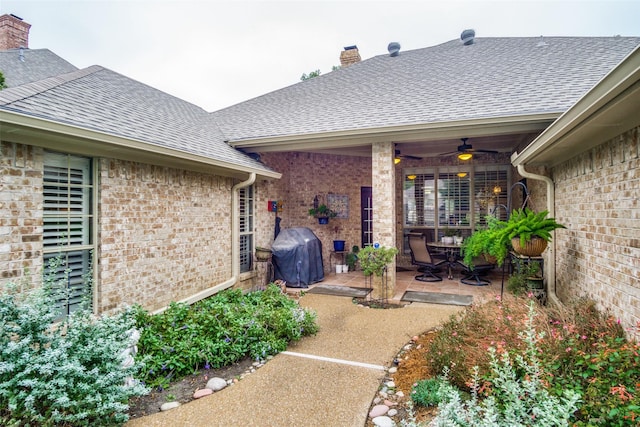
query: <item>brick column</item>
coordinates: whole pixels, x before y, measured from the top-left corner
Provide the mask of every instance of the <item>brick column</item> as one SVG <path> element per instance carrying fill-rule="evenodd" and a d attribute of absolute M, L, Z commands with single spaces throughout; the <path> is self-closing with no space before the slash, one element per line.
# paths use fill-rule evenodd
<path fill-rule="evenodd" d="M 396 242 L 396 221 L 395 186 L 394 143 L 390 142 L 372 143 L 372 183 L 373 215 L 373 241 L 385 247 L 397 247 Z M 396 273 L 396 260 L 388 266 L 388 297 L 392 299 L 395 293 Z"/>

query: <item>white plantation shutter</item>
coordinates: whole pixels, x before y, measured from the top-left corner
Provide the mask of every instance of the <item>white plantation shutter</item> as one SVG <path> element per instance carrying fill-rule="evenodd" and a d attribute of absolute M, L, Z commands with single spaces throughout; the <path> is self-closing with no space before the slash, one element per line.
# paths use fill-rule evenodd
<path fill-rule="evenodd" d="M 63 264 L 58 267 L 55 272 L 57 283 L 63 283 L 67 295 L 59 296 L 59 305 L 68 313 L 78 308 L 83 299 L 90 302 L 91 296 L 89 287 L 84 277 L 89 273 L 92 247 L 92 228 L 93 223 L 92 202 L 93 189 L 91 159 L 56 153 L 45 153 L 43 183 L 43 244 L 45 267 L 54 258 L 60 258 Z"/>
<path fill-rule="evenodd" d="M 460 230 L 463 235 L 469 235 L 476 227 L 486 224 L 486 215 L 493 215 L 501 219 L 506 219 L 506 206 L 510 189 L 510 165 L 465 165 L 424 168 L 409 168 L 404 170 L 403 203 L 404 228 L 433 230 L 433 239 L 442 235 L 445 229 Z"/>
<path fill-rule="evenodd" d="M 254 194 L 253 185 L 245 188 L 240 189 L 239 194 L 240 199 L 239 208 L 240 240 L 240 271 L 245 272 L 250 271 L 252 267 L 252 257 L 254 246 L 253 240 L 254 220 Z"/>

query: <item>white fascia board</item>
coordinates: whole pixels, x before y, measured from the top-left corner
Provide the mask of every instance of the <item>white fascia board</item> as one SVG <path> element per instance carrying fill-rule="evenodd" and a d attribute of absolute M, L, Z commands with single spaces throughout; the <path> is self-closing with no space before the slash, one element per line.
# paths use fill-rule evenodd
<path fill-rule="evenodd" d="M 50 149 L 61 150 L 83 155 L 109 157 L 188 169 L 201 172 L 244 178 L 248 174 L 255 173 L 260 177 L 279 179 L 282 175 L 276 172 L 234 164 L 178 150 L 167 148 L 137 140 L 113 135 L 106 133 L 44 119 L 21 113 L 0 109 L 0 136 L 4 140 L 15 141 Z"/>

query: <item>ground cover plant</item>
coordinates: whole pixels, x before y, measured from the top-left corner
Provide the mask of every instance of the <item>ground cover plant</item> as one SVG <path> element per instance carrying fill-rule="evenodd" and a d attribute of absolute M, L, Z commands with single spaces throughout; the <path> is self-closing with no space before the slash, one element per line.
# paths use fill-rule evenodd
<path fill-rule="evenodd" d="M 478 425 L 480 413 L 488 416 L 479 425 L 508 425 L 637 426 L 640 422 L 640 348 L 638 342 L 626 340 L 618 321 L 597 311 L 592 301 L 581 300 L 561 309 L 540 306 L 526 298 L 509 298 L 509 302 L 499 300 L 480 306 L 474 306 L 460 316 L 453 317 L 425 341 L 420 353 L 413 351 L 412 358 L 423 357 L 429 375 L 414 379 L 413 407 L 420 414 L 425 395 L 422 380 L 439 377 L 446 370 L 449 388 L 429 389 L 428 397 L 440 399 L 440 425 Z M 408 359 L 400 365 L 396 381 L 400 384 L 406 383 L 402 364 L 413 365 Z M 411 414 L 402 425 L 422 425 Z M 529 311 L 532 306 L 536 309 L 532 315 Z M 550 407 L 544 402 L 555 402 Z M 569 419 L 562 419 L 563 412 Z"/>
<path fill-rule="evenodd" d="M 141 366 L 140 362 L 123 366 L 128 346 L 132 344 L 131 331 L 135 323 L 133 312 L 127 311 L 112 316 L 95 317 L 88 308 L 81 309 L 68 316 L 62 316 L 56 303 L 60 295 L 56 290 L 60 289 L 54 275 L 46 276 L 43 286 L 28 292 L 18 292 L 20 286 L 8 285 L 0 295 L 0 426 L 89 426 L 122 425 L 127 419 L 128 399 L 147 393 L 147 388 L 134 380 Z"/>
<path fill-rule="evenodd" d="M 255 360 L 264 360 L 268 357 L 286 349 L 288 343 L 318 332 L 315 312 L 300 307 L 298 303 L 282 293 L 279 287 L 271 285 L 264 290 L 244 294 L 239 290 L 226 290 L 190 306 L 173 302 L 168 309 L 160 314 L 153 315 L 140 308 L 137 309 L 137 325 L 143 330 L 138 344 L 139 354 L 145 358 L 145 371 L 143 378 L 147 385 L 158 388 L 164 388 L 171 382 L 204 368 L 217 368 L 234 363 L 248 356 Z"/>

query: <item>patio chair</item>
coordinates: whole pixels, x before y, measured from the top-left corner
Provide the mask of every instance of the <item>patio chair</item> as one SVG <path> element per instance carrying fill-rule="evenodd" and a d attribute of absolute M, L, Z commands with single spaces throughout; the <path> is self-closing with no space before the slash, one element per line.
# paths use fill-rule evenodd
<path fill-rule="evenodd" d="M 419 233 L 409 233 L 408 238 L 411 257 L 411 264 L 419 267 L 418 270 L 423 273 L 414 277 L 417 281 L 430 282 L 442 281 L 443 278 L 434 273 L 439 272 L 439 266 L 445 263 L 447 261 L 434 259 L 431 255 L 426 244 L 426 239 L 424 235 Z"/>
<path fill-rule="evenodd" d="M 461 283 L 476 286 L 484 286 L 488 285 L 492 282 L 485 277 L 485 275 L 496 266 L 489 262 L 482 256 L 478 256 L 473 259 L 470 265 L 465 264 L 462 260 L 457 261 L 463 268 L 463 278 L 461 279 Z"/>

